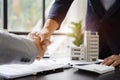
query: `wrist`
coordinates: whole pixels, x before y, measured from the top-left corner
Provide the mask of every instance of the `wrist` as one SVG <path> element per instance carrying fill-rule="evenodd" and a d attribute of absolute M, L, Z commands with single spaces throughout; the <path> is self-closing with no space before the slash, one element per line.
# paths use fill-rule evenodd
<path fill-rule="evenodd" d="M 40 32 L 41 41 L 43 41 L 45 39 L 49 39 L 52 34 L 52 33 L 49 29 L 45 28 L 43 28 Z"/>
<path fill-rule="evenodd" d="M 47 30 L 51 35 L 59 26 L 59 25 L 56 21 L 52 19 L 48 19 L 45 24 L 43 29 Z"/>

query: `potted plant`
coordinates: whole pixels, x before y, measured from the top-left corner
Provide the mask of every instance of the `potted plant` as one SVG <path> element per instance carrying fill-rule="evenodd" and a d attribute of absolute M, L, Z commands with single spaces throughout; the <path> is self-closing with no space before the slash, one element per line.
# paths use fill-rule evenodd
<path fill-rule="evenodd" d="M 72 22 L 70 23 L 74 26 L 72 28 L 71 26 L 72 32 L 68 34 L 68 36 L 73 38 L 74 39 L 72 43 L 75 45 L 71 47 L 70 46 L 71 52 L 71 60 L 82 60 L 83 58 L 78 57 L 81 56 L 81 52 L 83 55 L 84 51 L 84 46 L 82 46 L 83 40 L 82 26 L 82 21 L 81 21 L 77 23 L 76 22 Z"/>
<path fill-rule="evenodd" d="M 74 38 L 73 43 L 74 45 L 78 47 L 83 43 L 83 39 L 82 26 L 82 21 L 81 21 L 77 23 L 76 22 L 72 22 L 70 23 L 74 26 L 72 28 L 71 26 L 72 32 L 73 33 L 69 33 L 68 36 Z"/>

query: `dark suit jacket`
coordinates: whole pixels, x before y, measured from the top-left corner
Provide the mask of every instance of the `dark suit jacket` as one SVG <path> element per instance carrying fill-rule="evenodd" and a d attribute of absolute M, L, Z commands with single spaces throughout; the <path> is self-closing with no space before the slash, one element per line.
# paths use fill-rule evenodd
<path fill-rule="evenodd" d="M 119 54 L 120 52 L 120 0 L 116 0 L 116 3 L 107 11 L 105 10 L 100 1 L 101 0 L 88 0 L 87 7 L 86 22 L 85 26 L 86 24 L 86 30 L 97 31 L 98 31 L 100 38 L 100 43 L 99 58 L 101 58 L 102 59 L 107 57 L 113 54 Z M 56 20 L 60 25 L 66 15 L 67 12 L 70 6 L 73 1 L 74 0 L 55 0 L 55 1 L 52 7 L 48 17 L 49 18 Z"/>

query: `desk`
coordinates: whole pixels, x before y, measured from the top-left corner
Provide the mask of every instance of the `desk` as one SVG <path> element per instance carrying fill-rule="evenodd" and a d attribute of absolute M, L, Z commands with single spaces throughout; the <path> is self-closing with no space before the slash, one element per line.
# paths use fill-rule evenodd
<path fill-rule="evenodd" d="M 14 80 L 120 80 L 120 68 L 118 68 L 114 71 L 100 75 L 96 73 L 88 72 L 74 69 L 70 68 L 72 69 L 67 69 L 63 71 L 53 73 L 45 74 L 39 74 L 35 76 L 28 76 L 16 79 L 11 79 Z M 7 80 L 5 79 L 4 79 L 1 77 L 0 76 L 0 80 Z"/>

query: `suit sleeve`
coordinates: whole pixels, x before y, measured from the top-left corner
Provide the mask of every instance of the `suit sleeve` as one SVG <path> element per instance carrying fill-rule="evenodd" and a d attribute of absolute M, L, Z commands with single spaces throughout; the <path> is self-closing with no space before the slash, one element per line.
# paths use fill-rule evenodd
<path fill-rule="evenodd" d="M 14 63 L 18 63 L 22 64 L 31 63 L 34 61 L 38 53 L 37 49 L 33 42 L 32 41 L 25 38 L 21 37 L 17 35 L 12 34 L 2 31 L 0 31 L 0 64 L 5 64 Z"/>
<path fill-rule="evenodd" d="M 53 19 L 54 20 L 60 25 L 63 20 L 65 17 L 67 13 L 67 12 L 71 5 L 73 1 L 74 0 L 55 0 L 55 1 L 49 13 L 48 18 L 49 19 Z"/>

